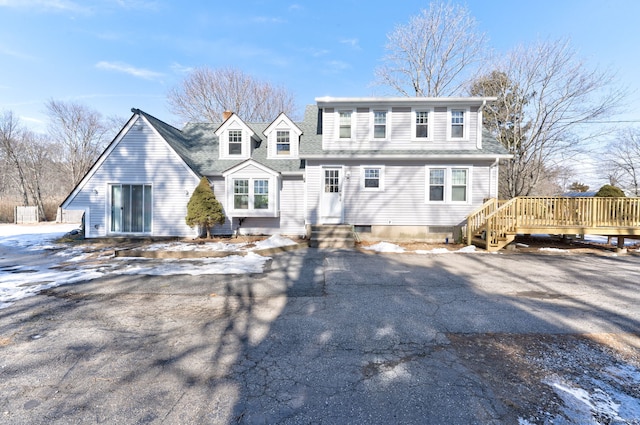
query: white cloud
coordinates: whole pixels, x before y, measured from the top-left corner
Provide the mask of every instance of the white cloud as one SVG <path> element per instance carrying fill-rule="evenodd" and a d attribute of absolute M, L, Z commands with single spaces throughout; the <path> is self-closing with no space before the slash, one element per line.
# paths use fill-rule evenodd
<path fill-rule="evenodd" d="M 355 38 L 349 38 L 345 39 L 341 39 L 339 42 L 342 44 L 345 44 L 353 48 L 353 49 L 360 50 L 361 48 L 359 44 L 359 39 Z"/>
<path fill-rule="evenodd" d="M 34 57 L 21 52 L 16 51 L 2 46 L 0 46 L 0 55 L 3 55 L 12 57 L 18 59 L 28 60 L 32 61 L 36 59 Z"/>
<path fill-rule="evenodd" d="M 0 0 L 0 7 L 9 7 L 34 10 L 39 11 L 47 11 L 51 10 L 56 11 L 80 13 L 84 14 L 92 12 L 90 8 L 70 0 Z"/>
<path fill-rule="evenodd" d="M 121 62 L 117 62 L 101 61 L 96 64 L 96 68 L 124 73 L 135 77 L 150 80 L 155 80 L 159 79 L 164 75 L 161 73 L 141 68 L 137 68 L 131 65 Z"/>
<path fill-rule="evenodd" d="M 277 24 L 286 23 L 286 20 L 278 17 L 258 16 L 251 18 L 252 21 L 258 23 L 272 23 Z"/>
<path fill-rule="evenodd" d="M 327 67 L 326 65 L 325 71 L 329 73 L 335 73 L 343 71 L 351 68 L 350 64 L 346 62 L 337 60 L 334 60 L 327 62 Z"/>
<path fill-rule="evenodd" d="M 302 10 L 303 8 L 303 6 L 299 4 L 293 4 L 289 6 L 289 10 L 293 11 Z"/>
<path fill-rule="evenodd" d="M 179 74 L 186 74 L 191 72 L 195 69 L 192 67 L 186 66 L 175 62 L 171 64 L 171 69 L 174 73 Z"/>

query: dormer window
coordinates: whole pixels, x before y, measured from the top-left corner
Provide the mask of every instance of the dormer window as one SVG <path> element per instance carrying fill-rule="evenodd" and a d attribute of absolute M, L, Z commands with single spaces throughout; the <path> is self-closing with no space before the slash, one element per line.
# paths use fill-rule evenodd
<path fill-rule="evenodd" d="M 267 138 L 268 143 L 267 154 L 268 159 L 284 159 L 282 160 L 297 158 L 299 154 L 300 137 L 302 132 L 298 126 L 283 113 L 281 113 L 264 131 L 263 133 Z"/>
<path fill-rule="evenodd" d="M 428 121 L 429 115 L 428 111 L 415 111 L 415 138 L 423 138 L 425 139 L 429 137 Z"/>
<path fill-rule="evenodd" d="M 385 139 L 387 136 L 387 111 L 373 111 L 373 134 L 375 139 Z"/>
<path fill-rule="evenodd" d="M 242 130 L 229 130 L 228 135 L 228 149 L 229 155 L 242 155 Z"/>
<path fill-rule="evenodd" d="M 448 122 L 447 127 L 447 140 L 452 141 L 466 141 L 469 137 L 470 112 L 469 108 L 450 108 L 447 112 L 447 118 Z"/>
<path fill-rule="evenodd" d="M 344 139 L 351 139 L 352 124 L 351 126 L 352 115 L 352 111 L 342 110 L 344 111 L 339 111 L 339 138 Z"/>
<path fill-rule="evenodd" d="M 249 126 L 242 121 L 237 115 L 231 114 L 215 132 L 215 134 L 218 138 L 219 152 L 220 159 L 231 159 L 236 160 L 250 158 L 252 154 L 252 140 L 260 141 L 260 139 Z"/>
<path fill-rule="evenodd" d="M 451 138 L 464 138 L 464 124 L 465 119 L 464 115 L 464 111 L 460 110 L 451 110 Z"/>
<path fill-rule="evenodd" d="M 276 145 L 277 155 L 290 155 L 291 151 L 290 132 L 287 130 L 278 130 L 276 133 Z"/>

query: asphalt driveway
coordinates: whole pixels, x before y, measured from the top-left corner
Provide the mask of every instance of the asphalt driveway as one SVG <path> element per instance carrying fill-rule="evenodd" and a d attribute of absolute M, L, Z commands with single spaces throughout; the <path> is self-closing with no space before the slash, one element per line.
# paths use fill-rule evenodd
<path fill-rule="evenodd" d="M 498 254 L 450 254 L 446 255 L 376 254 L 308 249 L 275 255 L 264 274 L 241 276 L 123 276 L 115 274 L 98 280 L 59 287 L 0 310 L 0 422 L 23 424 L 56 423 L 247 423 L 256 424 L 357 423 L 386 424 L 392 423 L 503 424 L 526 420 L 536 424 L 530 404 L 514 402 L 506 398 L 493 369 L 490 377 L 470 354 L 468 342 L 487 335 L 618 335 L 626 342 L 624 358 L 611 354 L 612 361 L 638 368 L 640 316 L 640 256 L 625 256 Z M 540 405 L 547 399 L 534 392 L 531 396 Z"/>

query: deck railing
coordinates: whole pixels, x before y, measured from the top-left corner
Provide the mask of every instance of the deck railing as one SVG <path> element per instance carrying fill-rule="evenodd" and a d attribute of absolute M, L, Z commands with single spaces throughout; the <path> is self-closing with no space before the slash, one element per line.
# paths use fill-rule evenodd
<path fill-rule="evenodd" d="M 508 242 L 509 236 L 518 233 L 525 233 L 586 234 L 590 233 L 608 235 L 640 235 L 640 198 L 602 198 L 592 197 L 578 198 L 556 197 L 518 197 L 505 202 L 500 207 L 498 201 L 489 201 L 468 217 L 468 243 L 479 231 L 484 231 L 488 250 L 498 249 Z"/>
<path fill-rule="evenodd" d="M 467 243 L 470 244 L 473 236 L 482 230 L 486 224 L 486 218 L 493 213 L 502 205 L 507 201 L 499 200 L 495 198 L 490 198 L 481 206 L 468 215 L 466 225 L 466 231 Z"/>

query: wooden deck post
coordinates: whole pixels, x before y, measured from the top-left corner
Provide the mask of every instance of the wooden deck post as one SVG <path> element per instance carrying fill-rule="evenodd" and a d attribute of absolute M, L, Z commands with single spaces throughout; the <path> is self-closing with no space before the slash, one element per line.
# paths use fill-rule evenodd
<path fill-rule="evenodd" d="M 617 239 L 617 247 L 616 252 L 619 253 L 626 253 L 627 251 L 624 244 L 625 242 L 625 237 L 623 236 L 618 236 Z"/>

